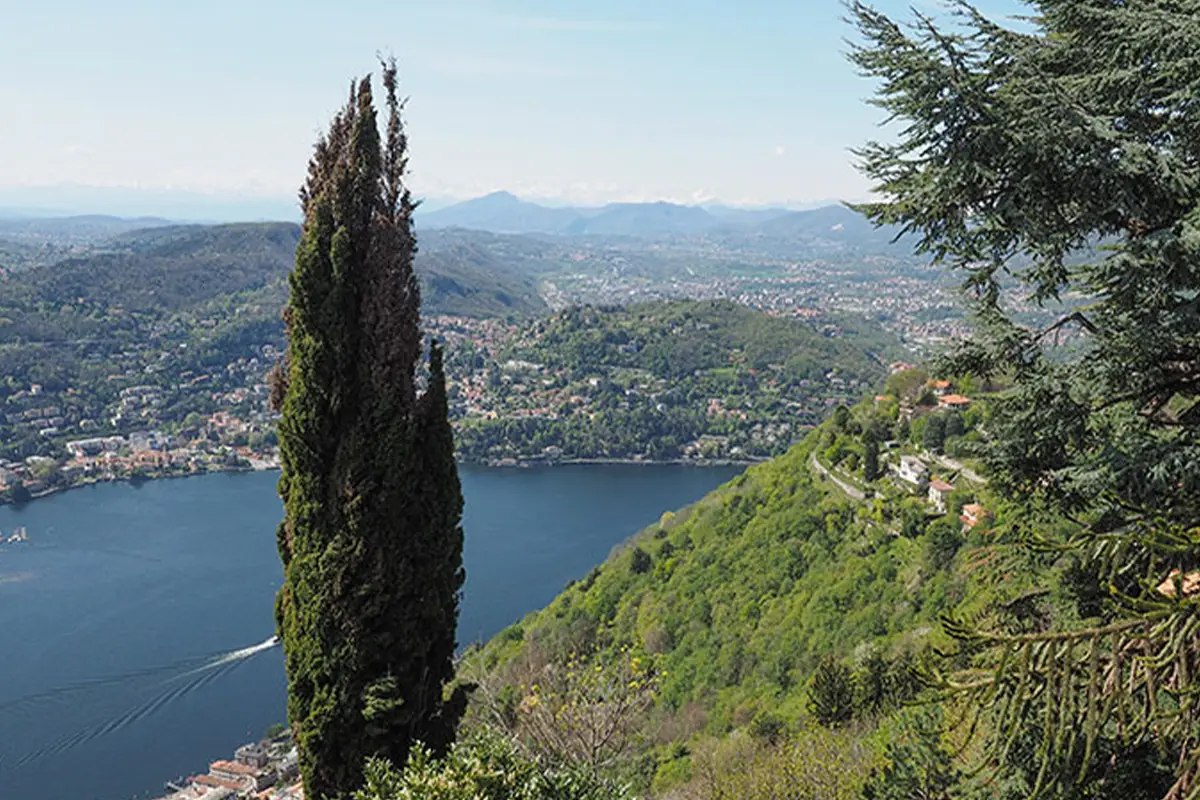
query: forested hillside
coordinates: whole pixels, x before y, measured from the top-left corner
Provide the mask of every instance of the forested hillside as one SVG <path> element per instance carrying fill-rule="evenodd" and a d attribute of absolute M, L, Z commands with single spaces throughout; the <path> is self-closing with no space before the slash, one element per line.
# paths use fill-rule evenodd
<path fill-rule="evenodd" d="M 849 320 L 840 316 L 817 317 L 812 321 L 767 315 L 730 301 L 649 303 L 623 308 L 578 308 L 567 310 L 538 325 L 536 339 L 527 345 L 517 344 L 512 348 L 513 355 L 577 370 L 603 366 L 645 370 L 664 378 L 686 378 L 701 370 L 736 364 L 750 371 L 777 373 L 786 382 L 820 378 L 832 370 L 851 380 L 875 381 L 884 375 L 886 361 L 903 353 L 894 337 L 865 320 Z"/>
<path fill-rule="evenodd" d="M 965 776 L 980 754 L 974 747 L 953 757 L 955 744 L 968 741 L 965 710 L 928 689 L 939 667 L 966 663 L 972 651 L 945 633 L 944 620 L 962 619 L 1016 633 L 1077 624 L 1095 610 L 1077 559 L 1051 551 L 1033 552 L 1012 546 L 1030 516 L 1018 514 L 984 486 L 927 458 L 937 482 L 953 481 L 953 492 L 937 503 L 896 474 L 904 442 L 893 441 L 874 481 L 842 475 L 869 489 L 865 500 L 848 496 L 817 468 L 829 452 L 854 450 L 908 428 L 895 405 L 864 403 L 849 413 L 840 412 L 783 456 L 753 468 L 692 506 L 662 516 L 553 601 L 469 654 L 465 676 L 481 684 L 472 711 L 475 727 L 502 731 L 549 759 L 588 760 L 555 727 L 550 711 L 583 727 L 599 726 L 615 740 L 592 755 L 605 771 L 661 797 L 776 797 L 762 787 L 789 785 L 797 797 L 923 797 L 883 793 L 933 780 L 945 793 L 928 797 L 1026 797 L 1035 778 L 1033 764 L 1020 755 L 1034 740 L 1022 739 L 999 784 Z M 1138 756 L 1122 764 L 1153 790 L 1165 779 L 1154 758 Z M 1046 513 L 1037 522 L 1046 541 L 1069 535 L 1073 525 Z M 1111 773 L 1090 783 L 1092 793 L 1125 779 Z M 908 758 L 911 774 L 890 772 Z M 917 411 L 922 429 L 935 413 Z M 919 698 L 925 702 L 911 712 L 904 704 Z M 832 781 L 842 793 L 820 794 Z"/>
<path fill-rule="evenodd" d="M 129 348 L 140 348 L 157 341 L 196 345 L 199 338 L 206 349 L 232 347 L 226 355 L 233 359 L 247 354 L 241 344 L 282 346 L 281 312 L 287 291 L 285 276 L 293 263 L 299 228 L 291 223 L 256 223 L 213 226 L 170 226 L 124 233 L 88 253 L 0 278 L 0 370 L 19 384 L 60 382 L 77 373 L 83 362 L 100 363 Z M 426 312 L 481 316 L 535 313 L 545 308 L 532 278 L 514 273 L 494 258 L 468 248 L 432 248 L 418 257 L 418 270 L 424 286 Z"/>
<path fill-rule="evenodd" d="M 855 402 L 886 374 L 886 362 L 905 353 L 896 338 L 868 320 L 832 315 L 807 319 L 774 316 L 726 301 L 668 301 L 621 307 L 574 307 L 531 323 L 501 346 L 490 372 L 466 376 L 455 389 L 464 418 L 459 435 L 460 452 L 476 460 L 560 458 L 630 458 L 659 460 L 689 458 L 759 458 L 782 453 L 840 401 Z M 455 364 L 479 360 L 473 349 L 455 353 Z M 502 400 L 502 414 L 483 408 L 493 397 Z"/>

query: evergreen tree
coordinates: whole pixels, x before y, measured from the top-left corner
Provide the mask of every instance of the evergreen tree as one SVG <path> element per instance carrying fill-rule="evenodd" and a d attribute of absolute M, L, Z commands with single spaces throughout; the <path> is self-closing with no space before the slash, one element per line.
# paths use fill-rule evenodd
<path fill-rule="evenodd" d="M 462 569 L 461 493 L 456 471 L 440 348 L 431 347 L 426 390 L 418 392 L 417 368 L 422 350 L 411 216 L 415 205 L 404 183 L 407 157 L 393 62 L 382 69 L 389 113 L 385 137 L 381 142 L 369 77 L 360 81 L 316 147 L 300 197 L 305 219 L 290 283 L 290 299 L 285 314 L 289 338 L 286 367 L 276 371 L 272 395 L 282 403 L 279 433 L 282 468 L 279 489 L 286 511 L 277 539 L 285 576 L 275 607 L 289 683 L 289 713 L 307 796 L 316 799 L 343 797 L 361 786 L 365 759 L 379 755 L 401 765 L 415 740 L 441 753 L 450 743 L 466 700 L 462 689 L 443 694 L 451 676 Z"/>
<path fill-rule="evenodd" d="M 892 699 L 891 666 L 878 649 L 872 649 L 863 660 L 854 676 L 853 684 L 856 692 L 856 706 L 861 712 L 876 713 L 888 706 Z"/>
<path fill-rule="evenodd" d="M 933 453 L 939 454 L 943 451 L 946 435 L 946 420 L 941 414 L 933 414 L 927 417 L 922 439 L 923 447 Z"/>
<path fill-rule="evenodd" d="M 864 437 L 864 477 L 867 482 L 873 482 L 880 477 L 879 462 L 879 447 L 878 442 L 874 435 L 869 434 Z"/>
<path fill-rule="evenodd" d="M 953 754 L 942 742 L 940 713 L 936 710 L 925 712 L 910 712 L 901 717 L 900 735 L 887 743 L 884 752 L 886 764 L 871 775 L 862 793 L 863 800 L 949 800 L 963 796 L 959 786 L 961 775 L 955 766 Z"/>
<path fill-rule="evenodd" d="M 830 656 L 821 660 L 811 680 L 809 687 L 808 708 L 813 717 L 822 725 L 835 726 L 849 721 L 853 717 L 855 693 L 853 676 L 849 668 Z"/>
<path fill-rule="evenodd" d="M 945 418 L 944 433 L 946 439 L 962 436 L 965 432 L 965 424 L 961 413 L 957 412 L 952 412 Z"/>
<path fill-rule="evenodd" d="M 1021 539 L 1078 553 L 1107 599 L 1103 616 L 1042 634 L 1019 635 L 955 623 L 948 627 L 991 674 L 946 675 L 944 689 L 969 693 L 964 701 L 992 716 L 987 727 L 996 733 L 988 759 L 1001 764 L 1026 726 L 1036 732 L 1034 794 L 1054 783 L 1078 781 L 1104 761 L 1098 750 L 1107 731 L 1119 733 L 1121 753 L 1147 742 L 1172 750 L 1177 780 L 1171 796 L 1194 796 L 1200 786 L 1200 706 L 1196 677 L 1200 672 L 1199 598 L 1178 579 L 1200 568 L 1200 154 L 1200 0 L 1031 0 L 1031 14 L 1019 28 L 1005 27 L 961 1 L 951 26 L 923 16 L 907 28 L 859 1 L 849 6 L 863 40 L 850 56 L 866 75 L 880 81 L 874 102 L 902 127 L 894 141 L 869 143 L 858 151 L 863 171 L 875 182 L 881 201 L 861 208 L 873 221 L 899 225 L 928 254 L 962 272 L 977 329 L 940 371 L 1009 377 L 1012 387 L 992 402 L 985 453 L 996 489 L 1026 511 L 1011 515 Z M 1087 299 L 1045 327 L 1030 327 L 1012 314 L 1002 285 L 1010 279 L 1038 303 L 1071 295 Z M 1047 509 L 1071 520 L 1076 530 L 1064 540 L 1039 524 Z"/>

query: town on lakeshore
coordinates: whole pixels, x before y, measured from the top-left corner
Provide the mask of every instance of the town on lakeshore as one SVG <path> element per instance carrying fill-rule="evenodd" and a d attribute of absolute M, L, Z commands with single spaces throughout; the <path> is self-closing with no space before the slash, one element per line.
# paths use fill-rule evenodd
<path fill-rule="evenodd" d="M 299 779 L 297 752 L 288 731 L 281 731 L 256 742 L 248 743 L 238 747 L 231 760 L 218 760 L 211 763 L 207 773 L 167 783 L 168 794 L 161 796 L 155 800 L 262 800 L 303 800 L 304 794 Z"/>

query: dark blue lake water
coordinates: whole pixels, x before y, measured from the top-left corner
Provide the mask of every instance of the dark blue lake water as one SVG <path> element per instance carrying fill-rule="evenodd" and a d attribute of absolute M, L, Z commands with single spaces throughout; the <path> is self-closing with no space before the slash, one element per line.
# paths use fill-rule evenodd
<path fill-rule="evenodd" d="M 166 779 L 206 771 L 209 760 L 229 757 L 237 745 L 259 737 L 270 724 L 284 721 L 286 687 L 280 650 L 266 642 L 273 632 L 273 598 L 281 578 L 274 533 L 281 515 L 274 473 L 216 475 L 143 484 L 102 484 L 35 501 L 24 508 L 0 507 L 0 532 L 26 526 L 30 542 L 0 545 L 0 797 L 4 800 L 125 800 L 156 795 Z M 553 598 L 568 580 L 582 576 L 617 544 L 667 511 L 693 501 L 741 471 L 737 468 L 589 465 L 534 469 L 463 468 L 466 585 L 459 630 L 460 644 L 488 637 Z"/>

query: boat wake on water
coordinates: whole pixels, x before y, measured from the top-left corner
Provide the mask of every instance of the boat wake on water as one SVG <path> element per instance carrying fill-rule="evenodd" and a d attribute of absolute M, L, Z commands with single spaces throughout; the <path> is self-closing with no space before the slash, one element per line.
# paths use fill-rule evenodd
<path fill-rule="evenodd" d="M 46 703 L 78 702 L 78 695 L 92 694 L 107 687 L 118 687 L 150 678 L 162 677 L 136 692 L 140 695 L 152 692 L 148 698 L 121 713 L 110 716 L 87 728 L 46 743 L 32 751 L 19 755 L 0 753 L 0 773 L 8 766 L 19 768 L 101 737 L 114 733 L 151 716 L 170 704 L 228 673 L 242 663 L 280 644 L 278 637 L 272 636 L 262 642 L 247 647 L 196 658 L 191 658 L 169 665 L 149 668 L 112 676 L 101 677 L 19 698 L 0 705 L 0 715 L 11 720 L 18 716 L 40 715 L 45 710 L 38 707 Z"/>

